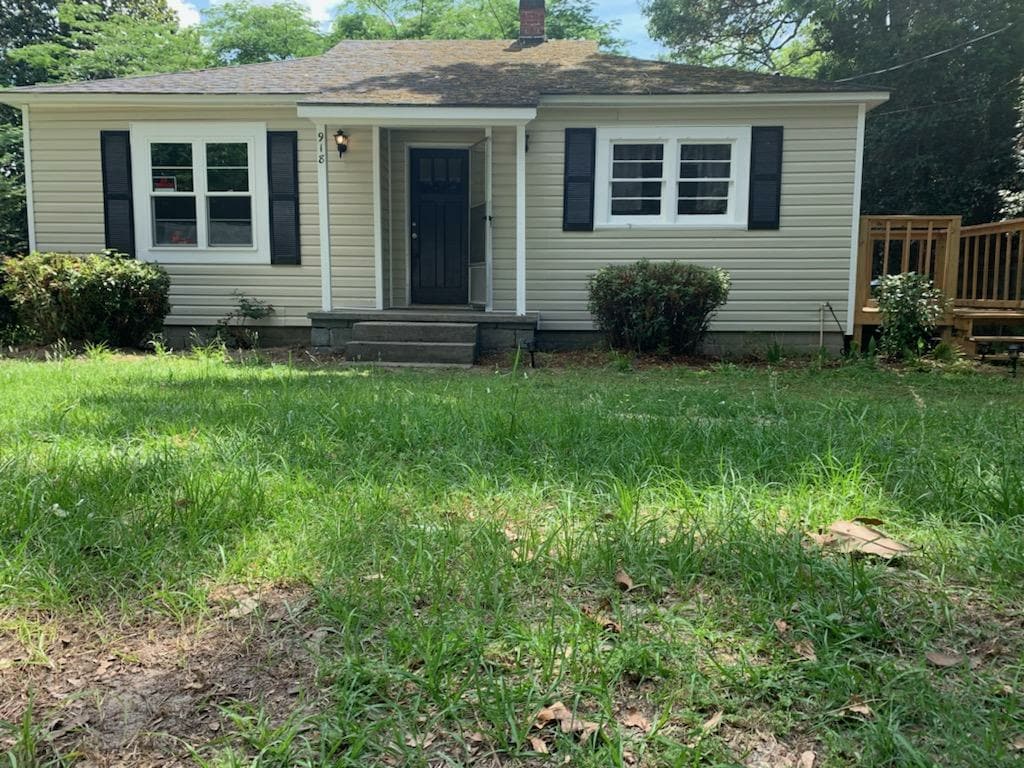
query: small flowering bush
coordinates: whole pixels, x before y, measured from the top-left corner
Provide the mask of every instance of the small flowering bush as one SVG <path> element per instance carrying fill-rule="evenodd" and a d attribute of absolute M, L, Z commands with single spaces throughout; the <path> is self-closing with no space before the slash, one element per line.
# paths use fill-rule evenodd
<path fill-rule="evenodd" d="M 913 356 L 919 355 L 934 331 L 937 322 L 945 310 L 946 300 L 942 293 L 936 289 L 928 276 L 912 272 L 881 277 L 876 296 L 882 317 L 882 333 L 879 348 L 888 359 L 901 359 L 909 354 Z"/>
<path fill-rule="evenodd" d="M 588 285 L 589 297 L 588 307 L 612 348 L 643 352 L 665 351 L 677 354 L 693 354 L 698 352 L 714 312 L 727 301 L 730 285 L 730 276 L 725 270 L 673 261 L 655 263 L 643 260 L 638 262 L 604 267 L 590 277 Z"/>

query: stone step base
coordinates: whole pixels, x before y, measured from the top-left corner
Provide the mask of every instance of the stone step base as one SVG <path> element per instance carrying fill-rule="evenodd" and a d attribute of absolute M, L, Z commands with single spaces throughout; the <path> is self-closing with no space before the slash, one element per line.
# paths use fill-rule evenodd
<path fill-rule="evenodd" d="M 469 365 L 474 364 L 476 357 L 476 342 L 433 342 L 411 341 L 358 341 L 352 340 L 346 346 L 346 360 L 373 363 L 407 363 Z"/>
<path fill-rule="evenodd" d="M 355 323 L 352 328 L 352 341 L 397 342 L 465 343 L 476 344 L 478 331 L 477 325 L 469 323 L 365 321 L 364 321 Z"/>

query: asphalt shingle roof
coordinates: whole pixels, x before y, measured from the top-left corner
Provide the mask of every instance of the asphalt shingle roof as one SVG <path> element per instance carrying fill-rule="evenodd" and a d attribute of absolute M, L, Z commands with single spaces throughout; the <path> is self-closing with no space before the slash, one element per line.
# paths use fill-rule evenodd
<path fill-rule="evenodd" d="M 819 93 L 863 90 L 860 86 L 726 69 L 642 60 L 601 53 L 594 42 L 555 40 L 524 48 L 515 41 L 430 40 L 370 41 L 344 41 L 321 56 L 276 62 L 126 78 L 32 86 L 11 91 L 40 93 L 266 95 L 293 95 L 299 103 L 367 105 L 536 106 L 542 95 L 633 95 L 749 93 Z"/>

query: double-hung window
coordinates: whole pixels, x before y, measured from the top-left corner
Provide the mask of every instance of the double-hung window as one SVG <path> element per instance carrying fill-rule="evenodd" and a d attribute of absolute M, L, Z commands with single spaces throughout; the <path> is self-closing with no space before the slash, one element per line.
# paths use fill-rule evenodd
<path fill-rule="evenodd" d="M 269 232 L 267 211 L 266 167 L 266 133 L 263 124 L 215 123 L 135 123 L 131 129 L 136 228 L 142 258 L 164 262 L 269 263 Z"/>
<path fill-rule="evenodd" d="M 597 132 L 597 162 L 595 170 L 596 226 L 699 228 L 719 227 L 742 228 L 746 226 L 749 184 L 750 126 L 694 127 L 679 126 L 647 127 L 600 127 Z"/>

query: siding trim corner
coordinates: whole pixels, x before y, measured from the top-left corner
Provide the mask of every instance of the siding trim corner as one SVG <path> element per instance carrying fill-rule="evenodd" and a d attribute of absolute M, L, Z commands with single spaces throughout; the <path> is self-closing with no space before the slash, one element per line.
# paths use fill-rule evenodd
<path fill-rule="evenodd" d="M 30 126 L 30 107 L 26 104 L 21 107 L 22 115 L 23 153 L 25 188 L 26 214 L 29 251 L 33 252 L 37 250 L 32 169 Z"/>
<path fill-rule="evenodd" d="M 853 334 L 855 306 L 857 264 L 859 248 L 859 228 L 864 147 L 866 107 L 863 103 L 858 108 L 856 135 L 855 163 L 850 238 L 851 236 L 847 299 L 846 335 Z"/>

